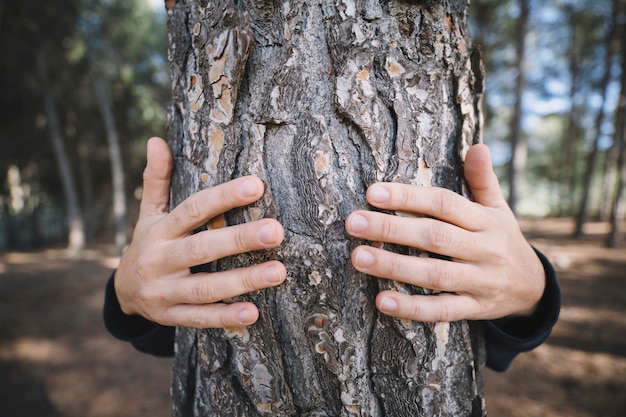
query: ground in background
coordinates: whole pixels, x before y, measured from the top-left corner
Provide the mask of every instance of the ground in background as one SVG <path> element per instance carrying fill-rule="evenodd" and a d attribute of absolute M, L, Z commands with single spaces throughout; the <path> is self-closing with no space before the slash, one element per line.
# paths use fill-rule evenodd
<path fill-rule="evenodd" d="M 68 258 L 61 250 L 47 250 L 34 253 L 0 253 L 0 416 L 41 417 L 165 417 L 171 414 L 169 391 L 171 360 L 156 358 L 138 353 L 126 344 L 112 339 L 101 325 L 101 310 L 104 284 L 118 260 L 102 250 L 89 251 L 79 260 Z M 570 239 L 571 221 L 551 220 L 523 220 L 524 229 L 531 242 L 552 259 L 557 269 L 564 296 L 562 315 L 548 343 L 529 353 L 521 355 L 506 373 L 488 372 L 486 384 L 489 415 L 495 417 L 616 417 L 624 415 L 626 382 L 626 249 L 612 250 L 603 248 L 608 226 L 601 224 L 590 224 L 583 240 Z"/>

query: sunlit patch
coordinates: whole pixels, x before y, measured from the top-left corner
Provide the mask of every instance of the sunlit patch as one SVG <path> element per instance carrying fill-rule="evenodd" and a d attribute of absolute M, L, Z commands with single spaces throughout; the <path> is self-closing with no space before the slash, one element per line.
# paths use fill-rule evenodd
<path fill-rule="evenodd" d="M 61 363 L 66 362 L 71 359 L 72 355 L 70 351 L 64 346 L 57 342 L 45 339 L 41 339 L 25 337 L 13 340 L 11 342 L 0 345 L 0 360 L 13 361 L 23 361 L 37 363 Z"/>

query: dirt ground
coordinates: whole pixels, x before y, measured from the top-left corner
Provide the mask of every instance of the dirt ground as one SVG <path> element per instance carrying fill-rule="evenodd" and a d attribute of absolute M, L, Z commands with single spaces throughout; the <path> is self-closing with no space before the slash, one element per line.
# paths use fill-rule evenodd
<path fill-rule="evenodd" d="M 31 253 L 0 253 L 0 417 L 164 417 L 170 415 L 169 390 L 171 359 L 159 359 L 138 353 L 129 346 L 110 337 L 101 324 L 101 309 L 104 284 L 118 260 L 101 248 L 86 252 L 80 259 L 69 259 L 62 250 L 48 250 Z M 569 220 L 526 220 L 521 223 L 531 241 L 555 263 L 564 295 L 564 301 L 561 318 L 548 342 L 532 352 L 521 355 L 506 373 L 487 372 L 487 397 L 490 417 L 617 417 L 626 415 L 626 267 L 626 249 L 609 250 L 602 247 L 608 228 L 603 224 L 590 224 L 585 239 L 572 240 L 569 236 L 572 226 Z"/>

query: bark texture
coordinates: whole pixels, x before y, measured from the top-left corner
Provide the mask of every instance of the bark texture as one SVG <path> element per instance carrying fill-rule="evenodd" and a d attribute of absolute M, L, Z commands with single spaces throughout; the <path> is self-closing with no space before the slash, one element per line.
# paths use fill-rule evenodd
<path fill-rule="evenodd" d="M 414 2 L 365 0 L 207 1 L 179 0 L 168 4 L 173 101 L 169 138 L 176 159 L 171 201 L 175 205 L 194 192 L 249 173 L 264 179 L 267 189 L 261 201 L 208 223 L 210 228 L 268 217 L 277 218 L 286 228 L 286 241 L 279 249 L 230 258 L 198 269 L 232 268 L 272 259 L 284 261 L 288 271 L 287 281 L 278 288 L 245 296 L 260 308 L 260 322 L 246 329 L 178 330 L 173 384 L 174 416 L 475 416 L 485 415 L 481 379 L 484 350 L 479 330 L 470 332 L 468 323 L 417 323 L 389 318 L 376 311 L 373 298 L 382 287 L 410 293 L 424 291 L 398 283 L 378 280 L 356 272 L 350 264 L 350 251 L 361 242 L 346 236 L 343 219 L 353 210 L 366 208 L 365 189 L 375 181 L 395 181 L 426 186 L 443 186 L 463 192 L 462 161 L 469 146 L 480 139 L 482 76 L 466 28 L 466 1 L 449 0 Z M 407 251 L 385 245 L 389 250 Z"/>

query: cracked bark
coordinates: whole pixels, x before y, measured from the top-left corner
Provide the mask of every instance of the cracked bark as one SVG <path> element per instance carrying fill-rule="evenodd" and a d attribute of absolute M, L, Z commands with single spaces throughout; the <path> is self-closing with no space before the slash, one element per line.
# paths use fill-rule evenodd
<path fill-rule="evenodd" d="M 366 208 L 365 187 L 376 181 L 395 181 L 425 186 L 443 186 L 463 193 L 462 161 L 469 146 L 480 139 L 482 76 L 466 30 L 466 1 L 446 0 L 410 3 L 372 0 L 205 1 L 167 1 L 173 98 L 169 138 L 176 159 L 172 188 L 172 204 L 176 204 L 194 192 L 241 175 L 254 174 L 266 181 L 266 193 L 258 203 L 229 213 L 217 223 L 235 224 L 265 217 L 277 218 L 286 227 L 286 242 L 277 249 L 229 258 L 198 269 L 225 269 L 273 259 L 283 260 L 288 270 L 288 280 L 280 287 L 243 296 L 257 305 L 261 313 L 259 323 L 245 329 L 206 330 L 178 329 L 173 387 L 174 416 L 417 416 L 485 416 L 481 376 L 485 356 L 480 328 L 464 322 L 431 324 L 396 320 L 377 313 L 373 300 L 381 287 L 407 292 L 424 291 L 398 283 L 378 280 L 356 272 L 349 263 L 351 249 L 360 243 L 344 234 L 343 221 L 352 210 Z M 424 256 L 414 251 L 387 245 L 388 249 Z"/>

